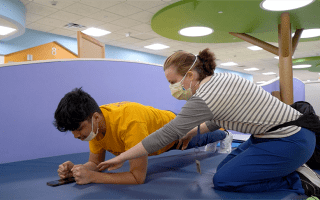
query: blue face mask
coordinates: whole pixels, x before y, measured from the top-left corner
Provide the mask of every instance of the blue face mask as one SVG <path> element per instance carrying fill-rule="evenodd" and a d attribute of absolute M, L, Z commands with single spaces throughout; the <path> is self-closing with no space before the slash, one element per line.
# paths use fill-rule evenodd
<path fill-rule="evenodd" d="M 95 134 L 93 131 L 93 116 L 92 118 L 92 130 L 87 138 L 86 138 L 82 141 L 90 141 L 96 137 L 98 133 L 99 128 L 97 123 L 97 131 Z"/>

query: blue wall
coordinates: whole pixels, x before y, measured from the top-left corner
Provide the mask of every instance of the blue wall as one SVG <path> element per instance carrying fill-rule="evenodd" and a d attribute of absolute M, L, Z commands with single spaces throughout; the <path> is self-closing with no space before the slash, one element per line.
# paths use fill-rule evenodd
<path fill-rule="evenodd" d="M 251 81 L 252 83 L 253 81 L 253 76 L 250 74 L 243 73 L 235 71 L 224 69 L 220 68 L 216 68 L 215 71 L 215 73 L 232 73 L 240 76 L 246 79 Z"/>
<path fill-rule="evenodd" d="M 162 67 L 138 63 L 123 62 L 115 61 L 74 61 L 38 63 L 12 66 L 0 68 L 0 130 L 1 134 L 0 147 L 0 164 L 2 163 L 68 154 L 89 151 L 88 147 L 88 143 L 76 140 L 71 133 L 62 133 L 55 129 L 52 123 L 54 119 L 54 113 L 62 97 L 76 87 L 81 87 L 93 97 L 99 105 L 123 101 L 128 101 L 137 102 L 146 105 L 165 110 L 171 110 L 175 112 L 179 112 L 185 101 L 179 101 L 172 97 L 169 88 L 169 84 L 166 79 Z"/>
<path fill-rule="evenodd" d="M 305 84 L 300 80 L 296 78 L 293 78 L 293 95 L 294 97 L 293 102 L 301 101 L 305 101 Z M 280 91 L 279 79 L 275 80 L 274 80 L 265 84 L 261 85 L 262 88 L 268 92 L 271 93 L 274 91 Z"/>
<path fill-rule="evenodd" d="M 26 29 L 25 34 L 19 37 L 12 39 L 8 41 L 0 41 L 0 55 L 4 55 L 19 51 L 54 41 L 58 42 L 76 54 L 78 54 L 77 44 L 77 40 L 74 38 L 48 33 L 43 32 L 29 29 Z M 166 57 L 132 50 L 127 49 L 108 45 L 105 45 L 105 57 L 111 59 L 117 59 L 131 61 L 136 61 L 157 64 L 163 65 Z M 239 75 L 253 82 L 253 76 L 249 74 L 223 69 L 217 68 L 216 71 L 218 73 L 227 72 L 231 72 Z"/>

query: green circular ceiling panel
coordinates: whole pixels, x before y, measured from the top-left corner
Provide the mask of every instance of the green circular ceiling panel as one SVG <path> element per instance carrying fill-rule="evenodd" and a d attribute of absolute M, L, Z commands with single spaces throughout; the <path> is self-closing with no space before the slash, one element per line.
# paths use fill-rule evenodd
<path fill-rule="evenodd" d="M 309 57 L 293 59 L 292 62 L 293 65 L 302 65 L 309 64 L 313 66 L 309 68 L 297 69 L 292 69 L 295 70 L 307 70 L 311 72 L 320 72 L 320 56 L 315 56 L 313 57 Z"/>
<path fill-rule="evenodd" d="M 183 0 L 166 7 L 157 12 L 153 17 L 151 21 L 151 26 L 154 31 L 162 36 L 172 39 L 181 41 L 203 43 L 220 43 L 239 42 L 244 41 L 229 34 L 229 32 L 246 33 L 261 40 L 268 42 L 278 42 L 278 29 L 283 11 L 268 11 L 260 8 L 260 4 L 263 0 Z M 320 28 L 320 0 L 313 1 L 313 3 L 298 9 L 287 11 L 290 15 L 290 19 L 292 31 L 303 28 L 305 29 Z M 181 35 L 177 32 L 183 28 L 192 26 L 203 26 L 212 28 L 215 31 L 210 35 L 199 37 L 187 37 Z M 301 39 L 299 42 L 320 40 L 320 37 Z"/>

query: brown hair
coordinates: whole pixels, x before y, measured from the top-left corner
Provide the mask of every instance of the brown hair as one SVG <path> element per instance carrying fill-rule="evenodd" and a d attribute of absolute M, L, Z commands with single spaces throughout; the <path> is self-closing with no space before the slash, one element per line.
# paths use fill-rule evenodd
<path fill-rule="evenodd" d="M 164 71 L 172 66 L 173 67 L 177 70 L 177 73 L 183 76 L 185 75 L 197 57 L 191 53 L 190 53 L 183 51 L 178 51 L 173 54 L 167 58 L 164 64 Z M 210 76 L 214 74 L 214 71 L 216 66 L 215 59 L 216 59 L 214 53 L 209 50 L 209 48 L 207 48 L 199 52 L 198 58 L 196 62 L 193 67 L 198 73 L 199 75 L 199 81 L 202 81 L 206 76 Z"/>

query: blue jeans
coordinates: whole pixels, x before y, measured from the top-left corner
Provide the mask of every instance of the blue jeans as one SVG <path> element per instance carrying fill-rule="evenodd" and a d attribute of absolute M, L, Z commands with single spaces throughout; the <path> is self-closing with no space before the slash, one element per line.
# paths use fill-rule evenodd
<path fill-rule="evenodd" d="M 245 142 L 241 144 L 238 148 L 234 150 L 221 162 L 217 168 L 217 171 L 213 178 L 214 188 L 218 190 L 237 192 L 247 192 L 282 191 L 286 191 L 295 192 L 299 194 L 305 194 L 298 174 L 295 170 L 308 161 L 315 149 L 315 134 L 311 131 L 307 129 L 301 128 L 301 130 L 295 134 L 284 138 L 256 138 L 252 136 Z"/>
<path fill-rule="evenodd" d="M 200 134 L 199 141 L 197 137 L 197 135 L 192 138 L 189 143 L 186 149 L 196 148 L 198 143 L 199 147 L 207 145 L 207 144 L 222 140 L 226 137 L 226 132 L 221 130 L 215 130 L 217 131 L 209 132 L 204 134 Z M 167 151 L 176 149 L 178 142 L 176 142 L 176 144 Z M 179 149 L 181 149 L 182 145 L 181 145 Z"/>

